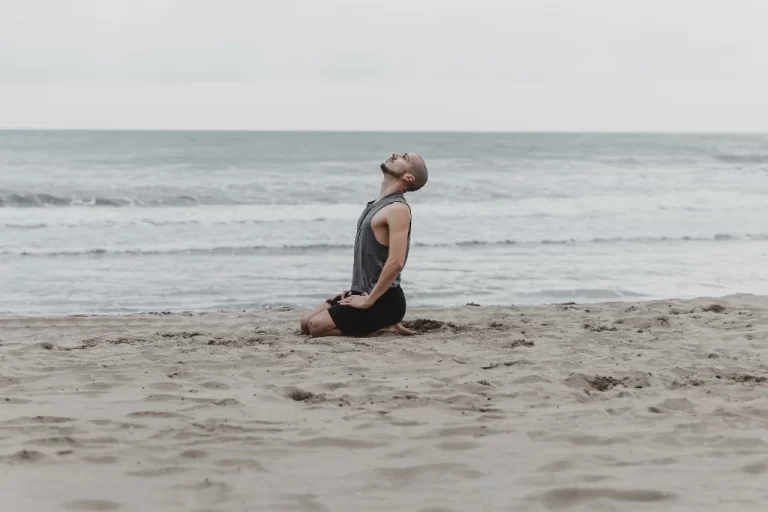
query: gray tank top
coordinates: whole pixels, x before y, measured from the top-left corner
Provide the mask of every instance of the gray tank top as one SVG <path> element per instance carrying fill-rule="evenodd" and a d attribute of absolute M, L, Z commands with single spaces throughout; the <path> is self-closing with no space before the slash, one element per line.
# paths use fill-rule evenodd
<path fill-rule="evenodd" d="M 408 205 L 403 193 L 395 193 L 368 203 L 358 221 L 354 252 L 353 276 L 350 290 L 354 292 L 363 292 L 370 293 L 377 283 L 389 253 L 389 248 L 381 244 L 376 240 L 371 226 L 372 218 L 383 208 L 393 203 L 399 202 Z M 406 251 L 406 261 L 409 253 L 411 228 L 409 224 L 408 240 Z M 400 286 L 401 278 L 399 274 L 392 284 L 392 288 Z"/>

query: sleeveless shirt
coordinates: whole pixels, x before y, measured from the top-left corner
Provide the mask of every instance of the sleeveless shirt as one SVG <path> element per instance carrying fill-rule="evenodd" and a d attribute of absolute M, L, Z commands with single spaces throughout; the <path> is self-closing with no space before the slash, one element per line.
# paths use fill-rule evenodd
<path fill-rule="evenodd" d="M 389 247 L 383 245 L 376 240 L 372 227 L 372 219 L 381 209 L 391 204 L 398 202 L 408 205 L 403 193 L 395 193 L 383 197 L 377 200 L 369 202 L 358 220 L 354 251 L 353 275 L 350 290 L 354 292 L 361 292 L 370 293 L 376 285 L 389 254 Z M 411 227 L 409 222 L 408 237 L 406 251 L 406 261 L 410 248 Z M 391 288 L 400 286 L 402 276 L 398 275 L 392 283 Z"/>

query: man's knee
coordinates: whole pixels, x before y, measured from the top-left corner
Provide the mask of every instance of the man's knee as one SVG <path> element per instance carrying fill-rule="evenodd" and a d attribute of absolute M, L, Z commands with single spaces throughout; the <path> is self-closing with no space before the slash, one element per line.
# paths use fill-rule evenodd
<path fill-rule="evenodd" d="M 300 330 L 302 334 L 309 334 L 309 325 L 308 325 L 311 318 L 310 314 L 307 314 L 302 317 L 300 321 Z"/>
<path fill-rule="evenodd" d="M 308 320 L 307 325 L 308 335 L 315 337 L 326 335 L 335 328 L 333 321 L 327 313 L 321 313 L 314 316 Z"/>
<path fill-rule="evenodd" d="M 331 305 L 326 302 L 321 304 L 313 310 L 309 312 L 302 317 L 300 321 L 300 329 L 303 334 L 310 334 L 309 329 L 309 322 L 312 318 L 329 309 Z"/>
<path fill-rule="evenodd" d="M 316 315 L 307 321 L 307 331 L 310 336 L 316 337 L 322 334 L 325 329 L 324 321 L 318 318 L 321 315 Z"/>

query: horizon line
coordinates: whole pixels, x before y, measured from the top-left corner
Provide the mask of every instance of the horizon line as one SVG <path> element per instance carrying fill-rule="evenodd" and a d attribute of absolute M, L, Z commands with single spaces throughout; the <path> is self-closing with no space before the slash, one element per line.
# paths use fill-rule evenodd
<path fill-rule="evenodd" d="M 562 130 L 404 130 L 382 129 L 261 129 L 239 128 L 60 128 L 22 127 L 0 127 L 0 132 L 150 132 L 209 133 L 321 133 L 351 134 L 356 133 L 385 134 L 524 134 L 547 135 L 651 135 L 768 135 L 768 131 L 725 131 L 703 130 L 698 131 L 676 130 L 620 130 L 612 131 L 590 130 L 578 130 L 574 131 Z"/>

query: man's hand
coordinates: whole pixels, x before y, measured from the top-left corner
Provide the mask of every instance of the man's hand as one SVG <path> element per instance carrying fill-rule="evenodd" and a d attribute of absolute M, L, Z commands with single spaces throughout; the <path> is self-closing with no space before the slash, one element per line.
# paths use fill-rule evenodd
<path fill-rule="evenodd" d="M 330 304 L 331 303 L 335 301 L 339 301 L 349 296 L 351 292 L 350 293 L 349 289 L 338 294 L 337 295 L 326 300 L 326 302 Z"/>
<path fill-rule="evenodd" d="M 352 295 L 345 298 L 341 300 L 340 305 L 347 306 L 359 309 L 367 309 L 371 307 L 373 303 L 369 301 L 369 297 L 367 293 L 363 293 L 362 295 Z"/>

